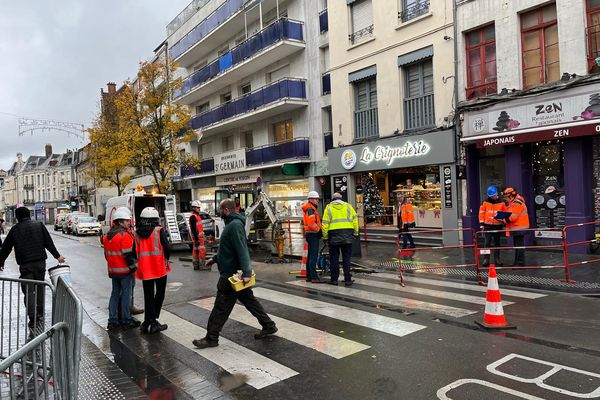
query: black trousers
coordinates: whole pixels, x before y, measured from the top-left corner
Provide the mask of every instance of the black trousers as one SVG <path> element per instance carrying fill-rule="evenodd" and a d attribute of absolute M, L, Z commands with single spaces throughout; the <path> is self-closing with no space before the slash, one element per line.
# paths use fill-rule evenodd
<path fill-rule="evenodd" d="M 513 237 L 513 243 L 515 247 L 521 247 L 525 245 L 525 232 L 511 232 L 511 236 Z M 525 249 L 515 249 L 515 255 L 514 264 L 520 264 L 525 265 Z"/>
<path fill-rule="evenodd" d="M 147 280 L 143 280 L 144 304 L 145 311 L 144 322 L 147 323 L 151 323 L 155 321 L 160 317 L 160 312 L 164 301 L 167 279 L 166 275 L 160 278 Z"/>
<path fill-rule="evenodd" d="M 489 233 L 484 233 L 484 247 L 500 247 L 500 238 L 501 232 L 493 232 Z M 500 250 L 498 249 L 496 250 L 491 250 L 491 254 L 493 255 L 493 262 L 497 263 L 501 262 L 500 254 Z M 490 227 L 486 226 L 484 229 L 485 231 L 492 230 L 502 230 L 503 228 L 502 226 L 494 227 Z M 490 256 L 485 254 L 484 258 L 485 262 L 489 263 Z"/>
<path fill-rule="evenodd" d="M 218 341 L 220 332 L 230 315 L 238 299 L 245 307 L 258 321 L 263 328 L 267 330 L 274 328 L 275 324 L 266 313 L 263 307 L 255 297 L 251 288 L 249 288 L 236 292 L 231 286 L 227 278 L 220 277 L 217 286 L 217 293 L 214 305 L 208 321 L 206 339 L 210 341 Z"/>
<path fill-rule="evenodd" d="M 36 284 L 22 283 L 21 288 L 24 295 L 24 301 L 29 319 L 29 327 L 33 328 L 37 326 L 43 326 L 44 319 L 45 291 L 45 285 L 41 284 Z M 46 269 L 46 264 L 45 260 L 24 264 L 19 266 L 20 274 L 20 279 L 26 279 L 31 280 L 44 281 Z"/>
<path fill-rule="evenodd" d="M 342 244 L 336 245 L 329 243 L 330 257 L 331 281 L 337 282 L 339 278 L 339 256 L 341 250 L 342 258 L 342 263 L 345 283 L 351 281 L 350 265 L 352 253 L 352 244 Z"/>

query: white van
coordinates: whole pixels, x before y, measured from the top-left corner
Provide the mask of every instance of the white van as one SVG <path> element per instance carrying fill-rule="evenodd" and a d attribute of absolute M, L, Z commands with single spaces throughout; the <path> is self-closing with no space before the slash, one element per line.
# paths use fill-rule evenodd
<path fill-rule="evenodd" d="M 135 192 L 137 193 L 113 197 L 108 200 L 106 206 L 106 213 L 103 223 L 103 231 L 106 233 L 110 228 L 113 213 L 120 207 L 126 207 L 131 210 L 133 217 L 132 225 L 134 229 L 143 209 L 147 207 L 153 207 L 158 210 L 160 217 L 160 222 L 167 233 L 171 244 L 189 244 L 189 242 L 183 240 L 177 223 L 176 212 L 175 197 L 171 195 L 157 194 L 149 194 L 142 192 Z"/>

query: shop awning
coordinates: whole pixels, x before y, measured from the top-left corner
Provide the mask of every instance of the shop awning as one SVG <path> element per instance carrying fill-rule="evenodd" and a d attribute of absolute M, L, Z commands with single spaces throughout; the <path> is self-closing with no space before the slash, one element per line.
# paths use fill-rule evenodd
<path fill-rule="evenodd" d="M 346 0 L 348 6 L 349 5 L 350 5 L 357 1 L 358 0 Z"/>
<path fill-rule="evenodd" d="M 355 72 L 349 74 L 349 81 L 350 83 L 367 78 L 373 76 L 377 75 L 377 70 L 376 65 L 374 65 Z"/>
<path fill-rule="evenodd" d="M 424 59 L 433 57 L 433 46 L 428 46 L 428 47 L 414 51 L 412 52 L 398 57 L 398 66 L 402 66 L 419 61 Z"/>

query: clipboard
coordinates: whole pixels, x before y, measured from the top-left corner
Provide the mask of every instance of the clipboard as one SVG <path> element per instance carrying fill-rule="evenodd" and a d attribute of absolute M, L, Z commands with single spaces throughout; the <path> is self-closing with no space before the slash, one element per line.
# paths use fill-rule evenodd
<path fill-rule="evenodd" d="M 498 211 L 494 217 L 493 218 L 500 221 L 504 220 L 512 214 L 511 212 Z"/>

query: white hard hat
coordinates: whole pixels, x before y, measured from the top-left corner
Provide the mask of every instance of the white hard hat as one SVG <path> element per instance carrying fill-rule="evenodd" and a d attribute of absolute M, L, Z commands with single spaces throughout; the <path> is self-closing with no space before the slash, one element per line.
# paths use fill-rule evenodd
<path fill-rule="evenodd" d="M 307 199 L 320 199 L 320 196 L 318 192 L 314 191 L 309 191 L 308 196 L 307 194 Z"/>
<path fill-rule="evenodd" d="M 199 200 L 195 200 L 191 202 L 191 207 L 195 207 L 200 208 L 201 206 L 201 204 Z"/>
<path fill-rule="evenodd" d="M 159 219 L 159 213 L 157 209 L 153 207 L 147 207 L 142 210 L 142 211 L 140 215 L 141 218 L 152 219 Z"/>
<path fill-rule="evenodd" d="M 121 220 L 130 220 L 132 216 L 130 209 L 126 207 L 118 207 L 112 215 L 112 221 Z"/>

